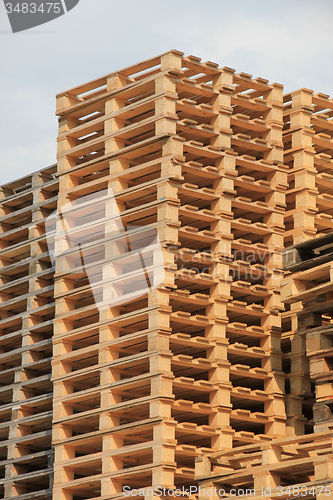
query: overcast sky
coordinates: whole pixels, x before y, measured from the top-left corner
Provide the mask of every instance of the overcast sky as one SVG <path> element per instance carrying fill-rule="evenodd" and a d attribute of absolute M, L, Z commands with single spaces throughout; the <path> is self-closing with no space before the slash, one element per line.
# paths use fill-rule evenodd
<path fill-rule="evenodd" d="M 62 17 L 36 28 L 13 35 L 3 4 L 0 0 L 0 118 L 1 122 L 0 147 L 0 185 L 55 163 L 56 151 L 57 120 L 55 116 L 55 94 L 85 82 L 172 49 L 176 49 L 225 66 L 283 84 L 286 92 L 304 87 L 333 96 L 333 0 L 143 0 L 81 0 L 75 8 Z"/>

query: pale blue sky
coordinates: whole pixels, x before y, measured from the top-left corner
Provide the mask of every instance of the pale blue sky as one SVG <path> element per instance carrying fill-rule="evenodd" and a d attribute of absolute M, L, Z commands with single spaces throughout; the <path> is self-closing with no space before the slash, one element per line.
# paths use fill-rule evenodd
<path fill-rule="evenodd" d="M 22 33 L 12 34 L 3 4 L 0 0 L 0 127 L 0 185 L 55 163 L 57 124 L 55 109 L 55 94 L 72 87 L 174 48 L 193 55 L 245 72 L 284 84 L 286 92 L 303 86 L 333 96 L 333 0 L 212 0 L 208 2 L 196 0 L 80 0 L 79 4 L 67 14 L 47 24 Z"/>

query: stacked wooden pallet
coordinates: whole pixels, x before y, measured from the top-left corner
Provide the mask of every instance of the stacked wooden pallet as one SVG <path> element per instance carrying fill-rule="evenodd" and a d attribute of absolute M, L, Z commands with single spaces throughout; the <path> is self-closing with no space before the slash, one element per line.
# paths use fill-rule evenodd
<path fill-rule="evenodd" d="M 301 307 L 297 315 L 298 325 L 298 334 L 306 344 L 306 353 L 309 363 L 309 373 L 315 394 L 314 419 L 315 429 L 319 429 L 333 423 L 333 417 L 331 411 L 333 400 L 333 389 L 332 360 L 333 346 L 332 341 L 333 329 L 332 325 L 333 309 L 332 301 L 333 279 L 332 263 L 333 255 L 333 232 L 321 237 L 303 242 L 286 249 L 284 254 L 285 268 L 290 272 L 284 281 L 282 289 L 284 299 L 287 304 L 300 303 Z"/>
<path fill-rule="evenodd" d="M 54 308 L 53 290 L 54 286 L 54 270 L 51 266 L 45 234 L 45 219 L 57 207 L 58 182 L 53 177 L 56 171 L 56 165 L 1 187 L 0 196 L 0 266 L 0 377 L 1 381 L 0 394 L 0 468 L 1 472 L 0 487 L 0 498 L 33 499 L 47 500 L 52 497 L 53 455 L 51 444 L 52 422 L 52 394 L 51 367 Z"/>
<path fill-rule="evenodd" d="M 322 500 L 333 497 L 332 430 L 282 439 L 276 439 L 270 442 L 244 446 L 238 448 L 200 457 L 196 460 L 196 478 L 199 482 L 200 488 L 198 498 L 202 500 L 209 498 L 233 497 L 252 498 L 256 500 L 301 498 Z"/>
<path fill-rule="evenodd" d="M 78 199 L 85 218 L 76 217 L 70 231 L 73 237 L 91 229 L 97 219 L 96 239 L 75 248 L 68 244 L 56 260 L 55 290 L 56 306 L 53 345 L 55 479 L 54 499 L 121 498 L 123 487 L 182 486 L 194 483 L 194 459 L 205 450 L 211 452 L 285 435 L 284 388 L 280 346 L 280 297 L 277 288 L 282 272 L 283 223 L 287 170 L 283 164 L 282 127 L 282 87 L 234 70 L 173 51 L 58 95 L 57 112 L 59 116 L 58 159 L 59 192 L 58 211 L 66 213 L 68 205 Z M 90 277 L 96 268 L 99 282 L 109 278 L 121 296 L 138 277 L 138 269 L 124 270 L 118 261 L 120 244 L 129 226 L 139 227 L 136 243 L 146 228 L 157 232 L 163 255 L 165 276 L 163 283 L 142 297 L 99 307 Z M 110 299 L 103 285 L 98 293 L 103 305 Z M 120 213 L 123 229 L 115 226 L 114 215 Z M 88 206 L 99 192 L 98 210 Z M 109 267 L 122 269 L 110 277 Z M 82 268 L 82 254 L 87 263 Z"/>
<path fill-rule="evenodd" d="M 290 169 L 288 176 L 289 187 L 287 196 L 286 227 L 285 241 L 286 245 L 297 244 L 316 235 L 331 232 L 333 228 L 332 216 L 333 202 L 333 179 L 332 175 L 333 165 L 332 157 L 333 151 L 333 99 L 329 99 L 328 95 L 320 93 L 314 94 L 312 90 L 304 88 L 284 96 L 285 109 L 284 114 L 285 123 L 284 127 L 285 163 Z"/>
<path fill-rule="evenodd" d="M 333 169 L 332 157 L 333 149 L 333 124 L 332 120 L 333 100 L 326 94 L 314 94 L 312 90 L 304 88 L 284 96 L 284 128 L 285 164 L 289 166 L 288 181 L 288 189 L 286 199 L 287 206 L 285 220 L 286 227 L 285 238 L 285 246 L 297 244 L 315 237 L 332 231 Z M 309 432 L 312 425 L 313 386 L 311 386 L 309 361 L 306 355 L 305 339 L 296 333 L 298 328 L 297 313 L 301 308 L 301 304 L 294 302 L 286 305 L 286 312 L 282 315 L 283 333 L 284 369 L 287 375 L 287 406 L 288 424 L 291 433 L 299 434 L 305 431 Z"/>

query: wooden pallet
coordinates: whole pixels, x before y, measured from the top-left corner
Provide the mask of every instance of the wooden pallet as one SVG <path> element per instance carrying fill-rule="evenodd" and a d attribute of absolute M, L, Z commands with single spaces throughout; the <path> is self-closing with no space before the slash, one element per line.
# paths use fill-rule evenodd
<path fill-rule="evenodd" d="M 283 439 L 275 439 L 268 443 L 261 443 L 244 446 L 234 449 L 212 454 L 204 454 L 196 459 L 196 478 L 199 482 L 199 498 L 204 499 L 207 495 L 217 498 L 221 496 L 223 490 L 225 496 L 245 496 L 260 500 L 267 498 L 289 498 L 293 496 L 298 497 L 301 493 L 304 498 L 332 498 L 332 429 L 324 432 Z"/>

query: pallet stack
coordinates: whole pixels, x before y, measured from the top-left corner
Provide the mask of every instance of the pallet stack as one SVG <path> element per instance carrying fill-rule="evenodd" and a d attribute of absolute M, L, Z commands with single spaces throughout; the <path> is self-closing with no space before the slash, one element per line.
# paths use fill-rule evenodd
<path fill-rule="evenodd" d="M 333 405 L 333 378 L 332 367 L 333 345 L 332 341 L 333 330 L 332 326 L 333 308 L 332 302 L 333 278 L 332 262 L 333 254 L 333 232 L 323 236 L 300 243 L 286 249 L 284 254 L 285 266 L 289 273 L 285 280 L 282 289 L 284 301 L 290 304 L 297 302 L 301 303 L 302 309 L 297 313 L 298 327 L 298 334 L 306 344 L 306 353 L 309 363 L 311 381 L 314 386 L 315 402 L 313 408 L 314 428 L 316 432 L 333 425 L 333 418 L 331 410 Z"/>
<path fill-rule="evenodd" d="M 285 434 L 284 385 L 280 345 L 280 296 L 277 287 L 282 273 L 283 223 L 287 170 L 283 163 L 282 129 L 283 125 L 282 86 L 241 73 L 173 51 L 57 95 L 58 132 L 58 213 L 66 212 L 69 203 L 80 203 L 85 217 L 72 222 L 71 237 L 90 233 L 96 221 L 108 221 L 93 239 L 78 248 L 62 241 L 55 225 L 54 236 L 62 250 L 56 257 L 55 292 L 56 310 L 53 341 L 53 444 L 55 448 L 54 500 L 65 500 L 122 498 L 122 488 L 193 485 L 195 456 L 244 444 L 266 441 Z M 119 255 L 127 229 L 135 225 L 132 235 L 137 245 L 147 227 L 158 234 L 164 265 L 164 281 L 145 295 L 124 303 L 113 301 L 109 307 L 99 307 L 90 277 L 96 272 L 97 283 L 107 279 L 121 297 L 143 270 L 123 268 Z M 89 210 L 89 197 L 100 194 L 104 201 Z M 103 285 L 98 293 L 102 304 L 111 299 Z M 114 216 L 121 215 L 122 229 L 115 226 Z"/>
<path fill-rule="evenodd" d="M 260 78 L 253 80 L 250 74 L 233 75 L 233 91 L 231 95 L 231 146 L 236 155 L 234 159 L 234 171 L 225 171 L 221 174 L 226 178 L 234 178 L 234 192 L 231 198 L 231 261 L 229 265 L 230 285 L 230 297 L 227 306 L 228 323 L 227 327 L 228 349 L 228 359 L 231 364 L 229 372 L 232 385 L 231 400 L 233 407 L 230 417 L 232 427 L 236 431 L 233 441 L 233 447 L 271 436 L 285 435 L 284 376 L 282 370 L 280 344 L 281 326 L 279 314 L 282 308 L 278 288 L 282 272 L 281 251 L 283 247 L 285 195 L 287 184 L 286 168 L 283 164 L 283 153 L 281 141 L 282 113 L 282 86 L 277 84 L 268 85 L 267 81 Z"/>
<path fill-rule="evenodd" d="M 285 246 L 295 245 L 312 238 L 331 232 L 333 228 L 332 216 L 333 202 L 333 165 L 332 161 L 333 147 L 332 135 L 333 131 L 333 101 L 328 95 L 320 93 L 314 94 L 312 90 L 304 88 L 284 95 L 284 145 L 285 149 L 284 162 L 289 167 L 288 180 L 288 189 L 286 199 L 287 206 L 285 218 L 286 229 L 285 236 Z M 290 434 L 301 434 L 312 430 L 312 406 L 314 402 L 314 387 L 311 381 L 309 363 L 306 353 L 305 338 L 298 335 L 297 313 L 301 310 L 301 304 L 296 302 L 286 305 L 286 311 L 282 316 L 284 363 L 286 376 L 288 429 Z"/>
<path fill-rule="evenodd" d="M 52 394 L 53 390 L 51 376 L 52 342 L 54 310 L 54 270 L 51 265 L 45 233 L 45 220 L 57 206 L 58 182 L 54 177 L 56 166 L 52 166 L 27 177 L 2 186 L 0 193 L 0 266 L 0 431 L 1 435 L 0 448 L 0 498 L 51 500 L 52 496 L 53 468 L 53 453 L 51 444 L 52 426 Z"/>
<path fill-rule="evenodd" d="M 289 186 L 286 200 L 287 206 L 285 221 L 286 225 L 285 242 L 286 246 L 299 243 L 320 234 L 325 234 L 333 230 L 332 214 L 333 206 L 333 178 L 332 174 L 333 166 L 332 158 L 333 152 L 333 99 L 329 99 L 328 95 L 320 93 L 316 94 L 311 90 L 304 88 L 284 95 L 284 142 L 285 150 L 284 161 L 289 167 L 288 180 Z"/>

